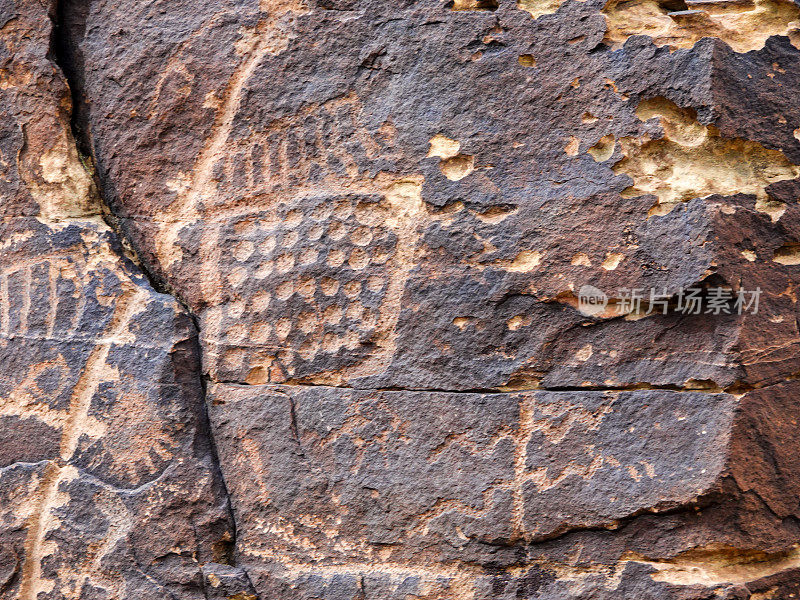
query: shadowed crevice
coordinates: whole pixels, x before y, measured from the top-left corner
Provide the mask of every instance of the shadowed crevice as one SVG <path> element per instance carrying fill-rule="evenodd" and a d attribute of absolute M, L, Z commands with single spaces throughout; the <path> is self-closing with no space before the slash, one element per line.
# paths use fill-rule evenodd
<path fill-rule="evenodd" d="M 92 0 L 54 0 L 49 12 L 53 23 L 49 58 L 62 73 L 70 89 L 72 104 L 70 119 L 71 131 L 81 159 L 93 176 L 101 204 L 103 220 L 117 235 L 122 243 L 119 249 L 122 259 L 130 261 L 147 279 L 152 287 L 158 292 L 172 296 L 184 309 L 193 322 L 194 331 L 190 341 L 194 346 L 195 363 L 192 370 L 202 391 L 202 413 L 199 433 L 202 443 L 207 444 L 209 454 L 213 461 L 216 474 L 226 500 L 233 538 L 228 543 L 229 548 L 218 551 L 220 562 L 234 565 L 237 528 L 228 491 L 220 464 L 217 449 L 208 415 L 206 399 L 206 382 L 202 375 L 202 347 L 199 341 L 199 325 L 195 316 L 189 309 L 184 301 L 157 278 L 141 258 L 134 245 L 119 224 L 119 220 L 113 211 L 110 193 L 99 175 L 96 167 L 99 163 L 90 125 L 91 99 L 85 94 L 85 64 L 81 44 L 85 31 L 87 18 L 91 9 Z"/>

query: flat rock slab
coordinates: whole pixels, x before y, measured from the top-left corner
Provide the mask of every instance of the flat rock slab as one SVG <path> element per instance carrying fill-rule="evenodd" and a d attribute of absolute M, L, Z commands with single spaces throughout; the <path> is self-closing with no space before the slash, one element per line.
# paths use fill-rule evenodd
<path fill-rule="evenodd" d="M 551 543 L 550 559 L 570 551 L 548 539 L 563 540 L 579 530 L 617 530 L 638 515 L 685 514 L 696 520 L 706 506 L 742 500 L 740 491 L 731 483 L 734 472 L 744 473 L 739 445 L 733 438 L 755 432 L 739 416 L 742 404 L 770 401 L 767 395 L 745 401 L 728 394 L 650 390 L 623 392 L 532 392 L 485 394 L 395 391 L 364 391 L 308 386 L 241 386 L 221 384 L 210 387 L 211 417 L 237 524 L 237 549 L 241 560 L 252 574 L 268 572 L 291 588 L 303 588 L 297 598 L 316 597 L 315 585 L 333 597 L 357 597 L 359 577 L 368 579 L 366 598 L 380 598 L 384 584 L 393 594 L 420 593 L 418 586 L 459 586 L 472 591 L 495 568 L 520 561 L 529 542 Z M 694 535 L 698 543 L 711 532 L 696 523 L 692 533 L 681 517 L 672 524 L 675 547 Z M 641 540 L 640 557 L 668 552 L 655 537 Z M 750 486 L 766 493 L 770 484 L 763 482 Z"/>

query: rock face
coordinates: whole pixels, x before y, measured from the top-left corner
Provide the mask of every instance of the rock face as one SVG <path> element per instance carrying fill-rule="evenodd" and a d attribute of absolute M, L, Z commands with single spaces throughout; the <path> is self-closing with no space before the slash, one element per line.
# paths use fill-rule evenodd
<path fill-rule="evenodd" d="M 0 491 L 2 514 L 0 525 L 0 598 L 204 598 L 201 564 L 229 561 L 234 528 L 208 430 L 195 329 L 190 317 L 174 298 L 156 292 L 124 253 L 118 237 L 101 218 L 101 205 L 92 177 L 81 160 L 70 130 L 69 91 L 50 55 L 51 20 L 39 2 L 0 4 L 2 29 L 3 163 L 0 274 L 0 432 Z"/>
<path fill-rule="evenodd" d="M 0 0 L 0 499 L 0 598 L 105 600 L 151 598 L 371 600 L 785 599 L 800 595 L 800 380 L 800 103 L 800 5 L 788 0 L 450 0 L 242 0 L 133 2 Z"/>

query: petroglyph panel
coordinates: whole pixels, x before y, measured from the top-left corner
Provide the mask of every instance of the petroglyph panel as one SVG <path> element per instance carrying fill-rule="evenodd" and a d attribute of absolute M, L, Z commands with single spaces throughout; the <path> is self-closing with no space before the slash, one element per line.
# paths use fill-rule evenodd
<path fill-rule="evenodd" d="M 797 456 L 796 374 L 800 371 L 797 262 L 800 158 L 796 6 L 780 0 L 656 5 L 599 1 L 425 0 L 399 3 L 349 0 L 90 3 L 60 2 L 54 48 L 69 76 L 75 115 L 62 85 L 58 117 L 36 128 L 26 107 L 0 142 L 3 160 L 20 155 L 27 199 L 15 196 L 15 214 L 38 215 L 60 251 L 33 247 L 7 262 L 0 284 L 6 307 L 0 327 L 17 344 L 38 344 L 35 366 L 11 351 L 4 447 L 15 462 L 0 472 L 22 491 L 5 535 L 21 557 L 18 580 L 25 600 L 36 597 L 348 600 L 669 599 L 752 596 L 787 597 L 796 591 Z M 675 293 L 688 287 L 762 290 L 759 314 L 681 314 Z M 580 312 L 579 291 L 586 283 L 606 292 L 614 309 L 627 288 L 671 294 L 666 315 L 636 309 L 592 316 Z M 131 244 L 120 249 L 100 220 L 94 196 L 92 163 L 105 201 L 104 214 Z M 126 253 L 149 270 L 153 285 L 181 301 L 154 292 L 120 256 Z M 44 136 L 48 125 L 72 121 L 82 156 L 69 136 Z M 202 377 L 208 387 L 210 424 L 204 422 Z M 18 69 L 0 82 L 24 83 L 25 69 Z M 13 244 L 34 238 L 18 224 Z"/>
<path fill-rule="evenodd" d="M 321 387 L 271 387 L 239 388 L 221 385 L 212 388 L 212 418 L 221 432 L 223 462 L 233 481 L 253 488 L 234 492 L 241 511 L 262 511 L 261 503 L 247 501 L 269 491 L 269 522 L 241 538 L 246 552 L 291 555 L 303 551 L 303 540 L 322 534 L 314 551 L 330 556 L 346 537 L 362 538 L 363 560 L 370 560 L 377 551 L 368 544 L 413 546 L 437 541 L 459 546 L 472 540 L 490 543 L 521 538 L 536 539 L 578 526 L 601 526 L 644 509 L 673 506 L 706 492 L 722 473 L 736 400 L 728 395 L 647 391 L 618 393 L 529 393 L 490 395 L 399 392 L 353 392 Z M 654 416 L 684 429 L 680 436 L 645 428 Z M 333 500 L 316 500 L 305 488 L 328 479 Z M 327 501 L 350 507 L 346 521 L 325 511 Z M 248 480 L 236 474 L 250 464 L 262 470 L 259 477 Z M 264 431 L 261 422 L 283 422 L 275 431 Z M 683 463 L 680 469 L 669 463 L 678 455 Z M 297 510 L 279 506 L 284 502 L 297 503 Z M 437 406 L 435 418 L 425 407 Z M 294 526 L 285 518 L 297 514 Z M 405 550 L 397 548 L 395 558 L 401 558 Z M 296 474 L 307 471 L 308 481 Z M 296 423 L 287 417 L 293 409 Z M 278 521 L 287 535 L 279 533 Z"/>
<path fill-rule="evenodd" d="M 198 561 L 224 561 L 232 530 L 224 495 L 203 435 L 202 385 L 194 368 L 198 362 L 192 320 L 173 298 L 156 293 L 124 251 L 118 237 L 100 217 L 101 207 L 90 160 L 80 154 L 70 128 L 70 92 L 53 59 L 55 42 L 52 33 L 56 7 L 21 1 L 0 4 L 0 89 L 4 132 L 0 146 L 0 213 L 0 469 L 0 597 L 10 599 L 196 597 L 200 589 Z"/>
<path fill-rule="evenodd" d="M 213 219 L 234 212 L 256 211 L 275 207 L 280 201 L 289 201 L 303 194 L 317 194 L 339 190 L 345 194 L 377 189 L 373 180 L 383 169 L 393 166 L 393 130 L 389 123 L 373 137 L 357 122 L 361 105 L 352 94 L 344 98 L 304 109 L 301 113 L 273 121 L 266 128 L 247 131 L 245 137 L 233 130 L 230 123 L 219 124 L 212 132 L 205 149 L 198 157 L 190 172 L 180 174 L 166 185 L 178 195 L 169 209 L 155 218 L 159 228 L 157 240 L 159 258 L 168 267 L 181 258 L 177 247 L 180 230 L 197 223 L 203 218 Z"/>
<path fill-rule="evenodd" d="M 279 204 L 273 212 L 249 213 L 219 225 L 215 247 L 231 247 L 233 252 L 219 253 L 219 264 L 208 268 L 219 273 L 217 305 L 201 312 L 202 340 L 209 344 L 208 367 L 212 377 L 223 381 L 243 380 L 249 383 L 279 382 L 337 370 L 358 370 L 366 374 L 379 368 L 390 356 L 402 290 L 410 268 L 418 234 L 417 217 L 422 208 L 416 181 L 395 183 L 386 196 L 356 194 L 307 196 Z"/>
<path fill-rule="evenodd" d="M 699 196 L 752 194 L 751 204 L 777 222 L 788 203 L 777 198 L 774 185 L 797 178 L 800 146 L 792 133 L 800 124 L 795 108 L 781 107 L 787 135 L 777 139 L 765 128 L 740 137 L 713 124 L 731 106 L 710 79 L 731 64 L 760 78 L 736 82 L 756 94 L 769 67 L 775 88 L 794 85 L 798 63 L 787 60 L 797 49 L 774 38 L 755 54 L 730 53 L 718 40 L 694 41 L 684 49 L 656 48 L 644 39 L 615 50 L 603 44 L 607 19 L 592 3 L 561 4 L 553 18 L 528 3 L 428 3 L 418 6 L 363 5 L 357 19 L 352 7 L 311 4 L 270 10 L 248 6 L 238 30 L 206 13 L 178 49 L 154 40 L 163 69 L 182 73 L 186 101 L 169 108 L 167 79 L 157 93 L 160 129 L 179 132 L 189 118 L 197 139 L 164 133 L 139 153 L 121 144 L 123 127 L 87 115 L 97 140 L 101 179 L 112 190 L 123 226 L 147 265 L 199 317 L 206 373 L 214 381 L 249 383 L 282 382 L 449 389 L 504 388 L 557 380 L 573 356 L 596 338 L 562 350 L 554 335 L 582 326 L 575 293 L 586 283 L 615 294 L 617 289 L 680 289 L 708 279 L 717 269 L 713 207 L 664 213 Z M 610 381 L 680 386 L 691 380 L 713 380 L 723 388 L 741 376 L 736 360 L 728 360 L 737 325 L 721 317 L 711 323 L 698 347 L 681 350 L 678 334 L 663 350 L 665 323 L 626 321 L 596 327 L 615 330 L 612 347 L 598 352 L 569 384 L 602 387 Z M 121 88 L 111 80 L 109 57 L 96 53 L 97 66 L 81 85 L 100 103 L 146 104 L 129 81 Z M 204 62 L 191 59 L 215 44 L 231 60 Z M 750 273 L 751 264 L 741 253 L 729 270 Z M 366 225 L 355 212 L 358 205 L 377 207 Z M 131 20 L 110 7 L 109 18 Z M 622 357 L 639 356 L 635 370 Z M 126 65 L 140 60 L 124 50 Z"/>
<path fill-rule="evenodd" d="M 20 518 L 3 526 L 2 537 L 23 533 L 9 546 L 18 556 L 8 591 L 26 599 L 45 593 L 48 597 L 76 595 L 85 584 L 123 598 L 135 583 L 123 581 L 122 573 L 109 577 L 91 563 L 116 553 L 132 551 L 154 517 L 169 522 L 165 502 L 187 502 L 194 495 L 200 513 L 205 512 L 211 534 L 224 538 L 227 522 L 215 477 L 203 463 L 203 452 L 194 452 L 202 410 L 200 381 L 185 371 L 193 359 L 191 322 L 172 299 L 156 294 L 143 279 L 121 261 L 114 236 L 108 228 L 95 222 L 75 221 L 46 225 L 35 219 L 14 219 L 4 225 L 4 252 L 0 262 L 0 293 L 3 311 L 0 326 L 0 426 L 2 430 L 2 491 L 16 496 Z M 173 543 L 200 543 L 197 536 L 185 534 L 194 516 L 184 524 L 174 521 Z M 197 487 L 190 492 L 176 493 L 172 486 L 188 475 Z M 96 545 L 88 560 L 82 547 L 69 540 Z M 18 480 L 24 472 L 32 474 L 26 485 Z"/>
<path fill-rule="evenodd" d="M 703 503 L 703 497 L 722 493 L 731 458 L 732 435 L 744 432 L 736 420 L 737 400 L 732 395 L 646 390 L 620 393 L 533 392 L 513 394 L 455 394 L 420 392 L 357 392 L 323 387 L 214 385 L 210 391 L 212 421 L 217 432 L 221 463 L 239 522 L 238 549 L 263 594 L 271 593 L 269 576 L 301 590 L 299 598 L 314 597 L 313 584 L 346 591 L 348 578 L 367 576 L 386 579 L 387 593 L 404 584 L 429 590 L 436 599 L 458 590 L 462 598 L 479 598 L 482 572 L 473 568 L 474 561 L 513 561 L 515 540 L 542 540 L 577 528 L 616 529 L 621 520 L 643 512 L 654 514 Z M 366 598 L 382 598 L 379 586 L 364 592 Z M 680 517 L 672 525 L 680 530 Z"/>
<path fill-rule="evenodd" d="M 192 173 L 175 181 L 178 198 L 166 214 L 156 218 L 158 258 L 179 274 L 187 261 L 200 277 L 199 293 L 189 301 L 199 309 L 203 343 L 207 343 L 206 367 L 212 379 L 253 383 L 278 382 L 315 375 L 315 381 L 335 381 L 355 373 L 368 375 L 384 366 L 390 357 L 401 295 L 425 217 L 420 192 L 421 176 L 398 178 L 385 172 L 394 168 L 394 128 L 387 122 L 372 136 L 358 122 L 361 103 L 351 94 L 342 99 L 306 109 L 300 114 L 273 122 L 267 129 L 240 138 L 224 127 L 213 131 L 211 149 L 200 155 Z"/>
<path fill-rule="evenodd" d="M 240 201 L 267 195 L 269 199 L 295 196 L 303 189 L 323 189 L 333 187 L 354 187 L 356 181 L 361 180 L 367 185 L 376 174 L 392 166 L 397 157 L 392 144 L 395 133 L 389 124 L 372 136 L 358 121 L 363 107 L 354 95 L 350 94 L 342 99 L 303 109 L 299 114 L 274 121 L 263 131 L 256 131 L 246 137 L 232 136 L 225 140 L 224 153 L 212 166 L 211 180 L 216 184 L 213 194 L 209 194 L 215 205 L 228 208 Z"/>

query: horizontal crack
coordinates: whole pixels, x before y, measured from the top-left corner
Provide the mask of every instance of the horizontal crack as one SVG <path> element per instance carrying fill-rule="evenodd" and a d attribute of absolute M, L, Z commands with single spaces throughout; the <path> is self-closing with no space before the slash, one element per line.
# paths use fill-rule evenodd
<path fill-rule="evenodd" d="M 512 394 L 530 392 L 606 392 L 617 393 L 650 390 L 686 393 L 696 393 L 713 394 L 728 393 L 734 395 L 741 393 L 729 391 L 731 388 L 722 389 L 682 388 L 678 386 L 662 385 L 636 384 L 629 386 L 608 387 L 604 386 L 543 386 L 524 388 L 505 389 L 501 388 L 477 388 L 457 389 L 437 388 L 433 387 L 419 388 L 399 386 L 376 387 L 372 388 L 343 385 L 320 384 L 311 382 L 293 382 L 256 384 L 235 380 L 213 379 L 206 377 L 207 383 L 215 385 L 232 385 L 244 387 L 265 388 L 293 387 L 300 388 L 323 388 L 370 392 L 409 392 L 455 394 Z"/>

